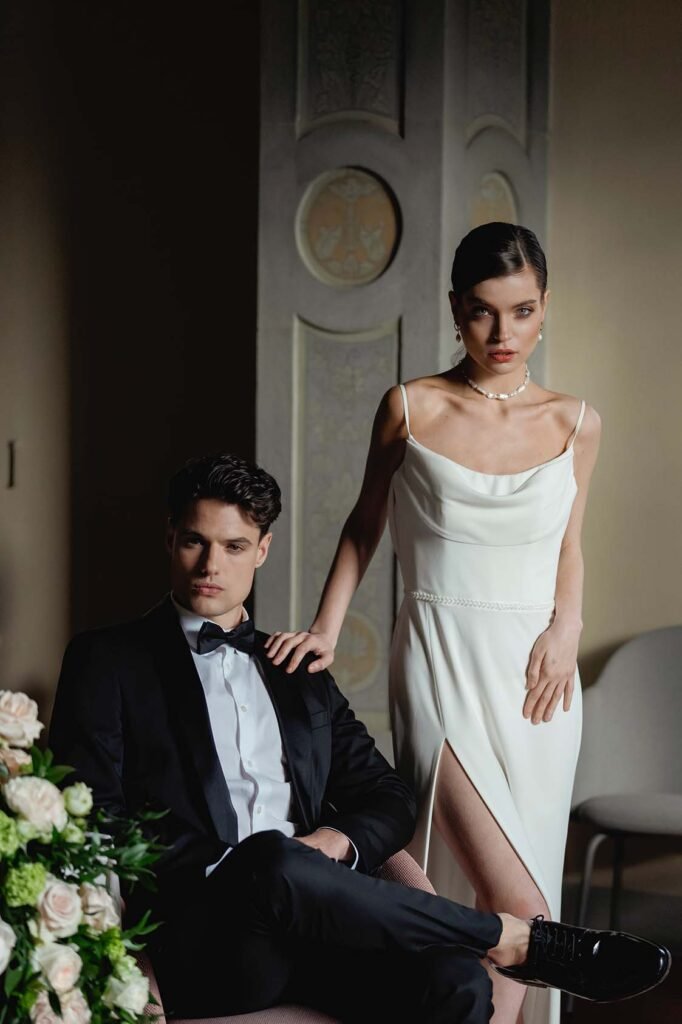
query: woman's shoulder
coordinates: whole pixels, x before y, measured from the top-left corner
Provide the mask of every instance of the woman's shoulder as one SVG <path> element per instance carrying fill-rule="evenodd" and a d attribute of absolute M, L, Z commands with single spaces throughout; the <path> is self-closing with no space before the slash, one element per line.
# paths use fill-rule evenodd
<path fill-rule="evenodd" d="M 432 375 L 413 378 L 405 382 L 402 386 L 405 389 L 411 410 L 414 409 L 416 413 L 427 408 L 433 410 L 433 405 L 441 399 L 446 402 L 453 393 L 453 383 L 446 373 Z"/>
<path fill-rule="evenodd" d="M 592 438 L 598 440 L 601 430 L 601 419 L 597 410 L 583 399 L 569 394 L 543 389 L 548 410 L 561 422 L 561 427 L 570 432 L 579 426 L 581 437 L 585 440 Z"/>
<path fill-rule="evenodd" d="M 409 379 L 399 384 L 394 385 L 385 392 L 382 398 L 380 407 L 383 407 L 385 411 L 402 416 L 406 399 L 408 403 L 410 411 L 425 402 L 432 401 L 437 392 L 446 393 L 447 385 L 440 374 Z"/>

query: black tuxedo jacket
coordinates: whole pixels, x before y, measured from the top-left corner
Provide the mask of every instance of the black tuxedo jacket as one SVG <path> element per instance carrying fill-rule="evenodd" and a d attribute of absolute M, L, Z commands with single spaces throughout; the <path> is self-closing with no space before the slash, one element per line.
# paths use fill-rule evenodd
<path fill-rule="evenodd" d="M 132 813 L 145 807 L 170 810 L 152 829 L 169 848 L 158 867 L 160 883 L 203 880 L 207 866 L 219 860 L 226 848 L 238 842 L 236 817 L 215 748 L 203 691 L 187 641 L 169 597 L 142 618 L 126 624 L 77 635 L 65 652 L 49 738 L 57 762 L 74 766 L 78 777 L 92 787 L 96 805 L 116 814 Z M 349 836 L 359 852 L 359 869 L 369 873 L 410 840 L 415 826 L 414 796 L 376 749 L 363 724 L 357 720 L 328 672 L 309 675 L 306 661 L 290 676 L 266 656 L 263 645 L 267 635 L 257 632 L 255 656 L 278 717 L 294 800 L 293 815 L 303 835 L 322 825 L 331 825 Z"/>

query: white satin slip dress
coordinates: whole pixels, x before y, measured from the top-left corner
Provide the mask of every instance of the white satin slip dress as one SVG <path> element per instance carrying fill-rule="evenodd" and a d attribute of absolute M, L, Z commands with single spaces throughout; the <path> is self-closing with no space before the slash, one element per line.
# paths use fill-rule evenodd
<path fill-rule="evenodd" d="M 581 731 L 581 693 L 578 673 L 572 706 L 567 714 L 560 704 L 551 722 L 534 726 L 522 716 L 527 665 L 534 644 L 551 620 L 560 548 L 577 490 L 573 469 L 573 445 L 585 415 L 582 401 L 576 426 L 563 453 L 542 464 L 515 474 L 489 474 L 472 470 L 423 446 L 411 434 L 406 389 L 400 384 L 408 434 L 404 460 L 393 476 L 389 498 L 389 523 L 405 589 L 393 636 L 389 688 L 397 770 L 415 787 L 419 809 L 417 830 L 410 848 L 440 894 L 472 906 L 475 894 L 436 830 L 431 828 L 438 761 L 444 744 L 448 744 L 545 899 L 553 919 L 560 917 L 561 885 L 570 802 Z M 524 1007 L 524 1024 L 559 1024 L 559 993 L 530 988 Z"/>

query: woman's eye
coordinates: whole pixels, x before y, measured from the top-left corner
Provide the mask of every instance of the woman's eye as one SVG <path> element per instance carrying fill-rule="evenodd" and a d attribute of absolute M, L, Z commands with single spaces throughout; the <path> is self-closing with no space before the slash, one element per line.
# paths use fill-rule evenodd
<path fill-rule="evenodd" d="M 517 311 L 518 314 L 524 317 L 530 316 L 533 311 L 530 307 L 520 307 Z"/>
<path fill-rule="evenodd" d="M 476 317 L 484 316 L 488 314 L 488 310 L 484 307 L 480 306 L 477 306 L 472 309 L 472 315 Z"/>

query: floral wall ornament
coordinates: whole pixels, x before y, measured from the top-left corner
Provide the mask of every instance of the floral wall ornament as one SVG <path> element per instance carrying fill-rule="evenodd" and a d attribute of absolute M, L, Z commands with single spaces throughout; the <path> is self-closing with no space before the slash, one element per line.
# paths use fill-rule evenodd
<path fill-rule="evenodd" d="M 350 287 L 369 283 L 381 275 L 391 262 L 399 242 L 399 226 L 397 202 L 386 184 L 370 172 L 354 168 L 340 168 L 323 174 L 312 182 L 300 203 L 296 218 L 296 238 L 300 255 L 308 270 L 323 283 L 338 287 Z"/>

